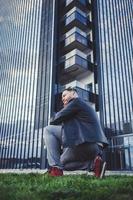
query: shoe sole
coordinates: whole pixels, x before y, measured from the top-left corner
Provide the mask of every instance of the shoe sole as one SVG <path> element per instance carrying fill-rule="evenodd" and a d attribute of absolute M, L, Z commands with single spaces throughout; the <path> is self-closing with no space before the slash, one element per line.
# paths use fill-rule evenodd
<path fill-rule="evenodd" d="M 106 168 L 106 162 L 104 162 L 102 168 L 101 173 L 99 178 L 103 179 L 102 178 L 104 177 Z"/>

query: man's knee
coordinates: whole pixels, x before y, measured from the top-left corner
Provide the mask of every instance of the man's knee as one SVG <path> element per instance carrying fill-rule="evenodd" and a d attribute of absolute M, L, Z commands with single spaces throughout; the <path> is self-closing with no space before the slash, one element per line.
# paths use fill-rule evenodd
<path fill-rule="evenodd" d="M 49 125 L 45 127 L 44 130 L 44 138 L 49 138 L 53 137 L 53 136 L 58 138 L 61 139 L 61 128 L 63 127 L 59 126 L 53 125 Z"/>
<path fill-rule="evenodd" d="M 46 144 L 49 139 L 50 136 L 52 132 L 51 131 L 50 125 L 49 125 L 44 128 L 44 132 L 43 136 L 44 144 Z"/>
<path fill-rule="evenodd" d="M 46 135 L 52 133 L 53 126 L 52 128 L 51 126 L 53 125 L 49 125 L 45 127 L 44 130 L 44 135 Z"/>

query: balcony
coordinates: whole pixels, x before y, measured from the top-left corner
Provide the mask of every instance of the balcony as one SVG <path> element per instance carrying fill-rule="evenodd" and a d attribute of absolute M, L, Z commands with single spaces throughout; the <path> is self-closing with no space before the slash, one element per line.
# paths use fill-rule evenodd
<path fill-rule="evenodd" d="M 76 54 L 76 55 L 73 56 L 67 59 L 63 62 L 60 65 L 61 69 L 62 67 L 61 73 L 61 77 L 60 82 L 63 84 L 71 81 L 75 79 L 76 79 L 76 77 L 88 71 L 92 72 L 93 70 L 93 64 L 88 61 L 88 60 L 83 58 Z"/>
<path fill-rule="evenodd" d="M 92 22 L 91 22 L 86 18 L 88 17 L 85 17 L 78 12 L 76 11 L 74 12 L 64 19 L 62 20 L 61 24 L 62 30 L 61 28 L 61 33 L 63 34 L 65 33 L 74 27 L 77 27 L 84 31 L 88 29 L 92 30 L 90 29 L 92 29 Z"/>
<path fill-rule="evenodd" d="M 91 11 L 92 7 L 90 3 L 85 0 L 73 0 L 72 2 L 71 0 L 69 4 L 69 2 L 67 3 L 66 1 L 66 6 L 64 3 L 63 6 L 64 8 L 62 13 L 65 14 L 66 13 L 73 8 L 76 7 L 85 12 L 89 10 Z"/>
<path fill-rule="evenodd" d="M 93 43 L 88 39 L 82 35 L 77 32 L 75 32 L 69 36 L 62 41 L 61 42 L 61 50 L 62 54 L 65 54 L 73 50 L 73 49 L 77 49 L 81 51 L 83 51 L 87 50 L 92 51 L 93 47 Z"/>

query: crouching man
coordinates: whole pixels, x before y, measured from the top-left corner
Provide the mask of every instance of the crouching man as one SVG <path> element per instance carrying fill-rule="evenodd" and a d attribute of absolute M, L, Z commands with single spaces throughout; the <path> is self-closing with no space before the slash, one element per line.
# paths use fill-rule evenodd
<path fill-rule="evenodd" d="M 103 132 L 101 127 L 96 113 L 90 105 L 79 98 L 76 89 L 69 87 L 63 91 L 62 96 L 62 100 L 65 107 L 59 111 L 55 116 L 53 120 L 51 121 L 49 126 L 45 127 L 44 136 L 45 143 L 47 150 L 47 155 L 48 161 L 50 168 L 48 172 L 51 176 L 63 176 L 63 169 L 70 170 L 87 169 L 89 164 L 93 161 L 94 165 L 93 169 L 95 177 L 103 177 L 105 170 L 106 162 L 103 161 L 101 156 L 102 152 L 102 149 L 108 145 L 108 142 Z"/>

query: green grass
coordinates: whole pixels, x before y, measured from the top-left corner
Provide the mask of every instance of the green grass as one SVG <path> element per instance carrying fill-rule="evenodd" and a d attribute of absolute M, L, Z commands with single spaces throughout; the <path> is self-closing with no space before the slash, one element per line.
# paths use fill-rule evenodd
<path fill-rule="evenodd" d="M 0 174 L 0 200 L 57 200 L 133 200 L 133 177 L 123 176 L 113 176 L 107 177 L 103 179 L 97 179 L 91 176 L 82 175 L 78 175 L 58 177 L 48 177 L 48 175 L 34 174 Z"/>

